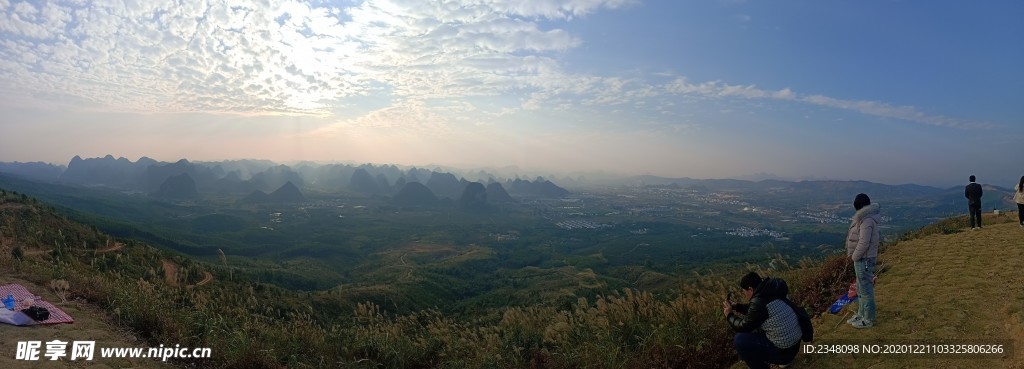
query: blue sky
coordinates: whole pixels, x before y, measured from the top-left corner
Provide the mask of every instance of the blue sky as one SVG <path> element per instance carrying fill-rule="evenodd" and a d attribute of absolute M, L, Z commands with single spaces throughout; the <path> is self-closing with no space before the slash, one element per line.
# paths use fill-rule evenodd
<path fill-rule="evenodd" d="M 54 1 L 43 3 L 0 0 L 0 161 L 41 161 L 66 164 L 72 156 L 208 160 L 243 158 L 388 163 L 419 166 L 442 165 L 470 168 L 515 166 L 535 172 L 561 173 L 595 171 L 700 178 L 723 178 L 765 173 L 792 178 L 862 179 L 885 183 L 961 184 L 973 173 L 983 182 L 1010 187 L 1024 172 L 1024 3 L 1017 1 L 640 1 L 622 0 L 284 1 L 148 2 Z"/>

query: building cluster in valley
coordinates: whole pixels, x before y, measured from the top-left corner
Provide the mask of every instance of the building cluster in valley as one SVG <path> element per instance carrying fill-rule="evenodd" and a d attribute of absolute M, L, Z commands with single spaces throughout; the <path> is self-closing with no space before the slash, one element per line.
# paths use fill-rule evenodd
<path fill-rule="evenodd" d="M 762 228 L 758 228 L 738 227 L 740 228 L 733 229 L 726 232 L 727 235 L 742 237 L 771 237 L 778 241 L 783 241 L 788 239 L 784 232 Z"/>

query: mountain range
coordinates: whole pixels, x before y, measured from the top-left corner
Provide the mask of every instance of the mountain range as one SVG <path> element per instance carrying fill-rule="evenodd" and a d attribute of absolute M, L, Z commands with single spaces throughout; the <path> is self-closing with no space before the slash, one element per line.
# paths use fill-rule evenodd
<path fill-rule="evenodd" d="M 42 182 L 89 187 L 104 187 L 151 194 L 155 197 L 174 200 L 198 199 L 211 195 L 230 195 L 260 202 L 258 191 L 267 195 L 279 190 L 289 183 L 299 192 L 298 196 L 284 196 L 291 201 L 303 197 L 302 192 L 314 191 L 320 193 L 348 192 L 370 196 L 397 197 L 408 184 L 417 183 L 426 188 L 413 187 L 408 192 L 420 194 L 414 204 L 428 203 L 430 197 L 459 203 L 468 185 L 475 182 L 485 186 L 487 203 L 509 202 L 522 197 L 558 198 L 572 194 L 569 190 L 541 176 L 530 180 L 518 177 L 502 178 L 483 170 L 458 175 L 451 170 L 366 164 L 321 164 L 306 162 L 284 165 L 265 160 L 239 160 L 212 162 L 191 162 L 185 159 L 170 163 L 143 157 L 136 161 L 108 156 L 100 158 L 72 158 L 67 167 L 38 162 L 0 162 L 0 172 Z M 929 202 L 954 211 L 962 210 L 962 187 L 940 188 L 913 184 L 891 185 L 860 181 L 816 180 L 791 181 L 775 179 L 759 180 L 673 178 L 644 175 L 614 178 L 607 177 L 591 183 L 584 178 L 558 180 L 585 189 L 586 185 L 663 187 L 722 192 L 757 193 L 778 202 L 851 199 L 858 193 L 868 193 L 874 198 L 927 198 Z M 1013 189 L 983 184 L 986 191 L 983 207 L 987 209 L 1013 207 L 1008 199 Z M 194 182 L 196 195 L 189 189 L 192 185 L 185 178 Z M 422 189 L 427 189 L 431 196 L 424 195 Z"/>
<path fill-rule="evenodd" d="M 244 196 L 244 202 L 280 202 L 301 201 L 303 190 L 331 193 L 347 191 L 372 196 L 395 196 L 411 183 L 420 183 L 437 198 L 458 201 L 471 183 L 479 183 L 490 196 L 492 202 L 512 202 L 512 196 L 560 197 L 568 195 L 569 191 L 543 178 L 532 181 L 515 178 L 502 182 L 486 172 L 477 172 L 474 178 L 459 177 L 450 172 L 412 167 L 405 169 L 392 165 L 365 165 L 300 163 L 291 166 L 260 160 L 242 160 L 215 162 L 190 162 L 186 158 L 173 163 L 157 161 L 147 157 L 134 161 L 108 155 L 101 158 L 72 158 L 66 168 L 44 163 L 0 163 L 0 171 L 33 180 L 52 183 L 90 187 L 104 187 L 151 194 L 155 197 L 174 200 L 197 199 L 209 194 Z M 289 193 L 277 199 L 265 198 L 283 190 Z M 418 187 L 411 192 L 421 192 Z"/>

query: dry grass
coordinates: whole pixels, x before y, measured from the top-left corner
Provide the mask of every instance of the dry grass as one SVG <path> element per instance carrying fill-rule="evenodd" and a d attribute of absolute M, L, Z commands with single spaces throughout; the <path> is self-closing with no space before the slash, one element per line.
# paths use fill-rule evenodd
<path fill-rule="evenodd" d="M 864 344 L 887 343 L 938 343 L 942 340 L 964 339 L 995 343 L 1015 342 L 1014 351 L 999 358 L 953 358 L 936 355 L 925 357 L 918 355 L 800 355 L 794 368 L 1024 368 L 1024 329 L 1021 324 L 1024 304 L 1024 231 L 1016 223 L 1016 214 L 986 217 L 984 229 L 975 231 L 955 226 L 966 221 L 958 218 L 932 226 L 932 234 L 901 242 L 888 248 L 880 257 L 880 262 L 889 266 L 879 277 L 876 287 L 878 324 L 872 329 L 858 330 L 845 323 L 849 308 L 839 315 L 827 314 L 816 320 L 816 344 L 827 344 L 831 342 Z"/>

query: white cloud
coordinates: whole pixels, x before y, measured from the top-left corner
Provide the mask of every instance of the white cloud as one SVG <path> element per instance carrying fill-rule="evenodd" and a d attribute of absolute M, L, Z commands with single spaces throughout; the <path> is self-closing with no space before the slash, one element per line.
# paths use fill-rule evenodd
<path fill-rule="evenodd" d="M 812 95 L 802 96 L 787 88 L 775 91 L 760 89 L 753 85 L 731 85 L 718 81 L 705 82 L 698 84 L 689 83 L 685 77 L 678 77 L 663 86 L 666 91 L 674 94 L 724 98 L 733 97 L 752 99 L 759 99 L 795 101 L 832 108 L 853 111 L 867 115 L 901 120 L 937 126 L 942 126 L 962 129 L 979 128 L 995 128 L 993 124 L 978 122 L 969 122 L 943 116 L 926 114 L 911 106 L 903 106 L 897 107 L 881 102 L 839 99 L 820 95 Z"/>
<path fill-rule="evenodd" d="M 638 2 L 637 0 L 560 0 L 556 1 L 542 0 L 466 0 L 462 4 L 485 4 L 496 11 L 527 17 L 535 17 L 553 19 L 569 19 L 591 13 L 601 8 L 617 8 L 634 4 Z"/>
<path fill-rule="evenodd" d="M 890 118 L 933 125 L 964 129 L 979 128 L 994 128 L 994 125 L 987 123 L 968 122 L 948 117 L 926 114 L 911 106 L 894 106 L 885 103 L 872 101 L 848 100 L 837 99 L 820 95 L 811 95 L 799 99 L 805 102 L 817 105 L 859 112 L 863 114 L 881 117 Z"/>
<path fill-rule="evenodd" d="M 348 97 L 387 92 L 401 99 L 431 99 L 485 95 L 537 85 L 524 81 L 546 72 L 554 62 L 543 53 L 561 52 L 579 45 L 581 41 L 564 30 L 541 24 L 541 20 L 566 20 L 602 9 L 630 5 L 633 1 L 614 0 L 500 1 L 490 0 L 447 2 L 368 0 L 346 9 L 326 8 L 289 0 L 269 0 L 264 7 L 250 2 L 171 2 L 83 3 L 68 1 L 47 2 L 42 12 L 28 2 L 5 3 L 0 18 L 0 38 L 6 39 L 2 55 L 3 77 L 29 95 L 49 95 L 57 91 L 82 98 L 111 110 L 168 112 L 187 111 L 325 114 Z"/>
<path fill-rule="evenodd" d="M 246 114 L 352 115 L 348 108 L 351 100 L 373 95 L 394 105 L 343 122 L 342 126 L 436 128 L 463 122 L 470 113 L 482 117 L 514 114 L 515 110 L 591 108 L 646 109 L 663 116 L 686 114 L 665 102 L 679 96 L 701 99 L 746 99 L 792 101 L 927 124 L 961 128 L 986 126 L 877 102 L 845 100 L 817 95 L 801 95 L 789 89 L 771 90 L 716 81 L 693 83 L 682 77 L 673 77 L 666 83 L 653 83 L 642 78 L 572 74 L 563 69 L 559 55 L 582 44 L 582 39 L 558 25 L 598 11 L 634 5 L 632 0 L 464 0 L 458 1 L 366 0 L 344 9 L 316 6 L 295 0 L 268 0 L 261 4 L 245 1 L 142 1 L 106 3 L 57 0 L 40 4 L 0 0 L 0 88 L 9 101 L 34 101 L 38 106 L 80 105 L 80 109 L 144 112 L 202 112 Z M 483 109 L 465 101 L 507 95 L 503 102 Z M 751 19 L 740 13 L 738 20 Z"/>

